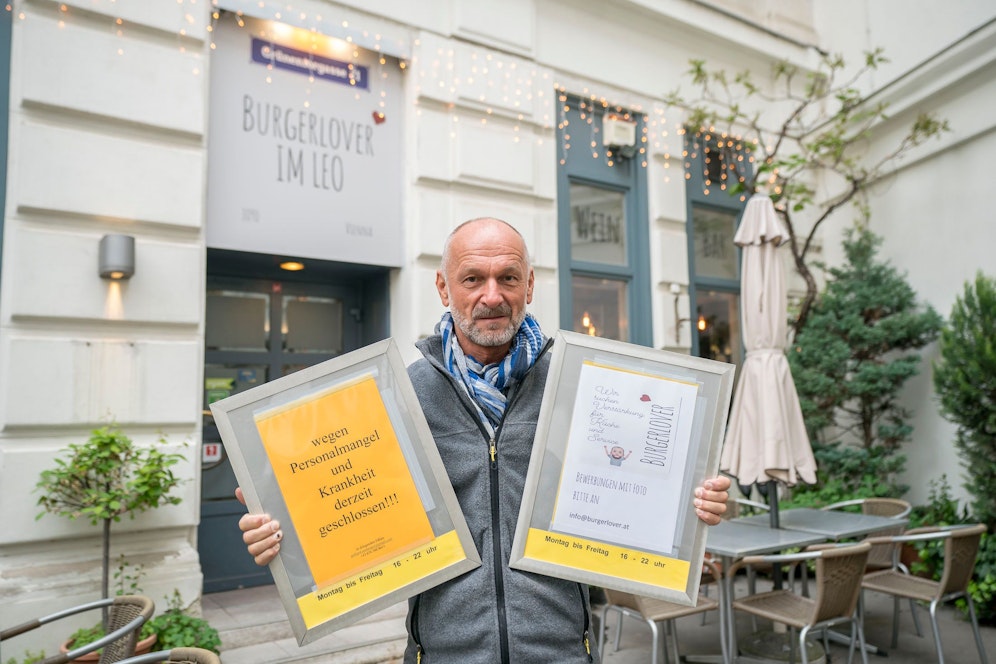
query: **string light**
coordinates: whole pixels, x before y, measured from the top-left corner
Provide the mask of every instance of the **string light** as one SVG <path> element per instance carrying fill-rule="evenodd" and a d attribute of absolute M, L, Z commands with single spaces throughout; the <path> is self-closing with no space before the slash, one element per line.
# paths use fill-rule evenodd
<path fill-rule="evenodd" d="M 569 90 L 567 86 L 552 80 L 550 72 L 516 56 L 463 45 L 456 47 L 444 45 L 419 67 L 414 97 L 409 103 L 420 116 L 420 103 L 429 87 L 440 94 L 448 91 L 450 99 L 470 96 L 480 104 L 478 113 L 461 105 L 459 113 L 453 103 L 448 101 L 454 134 L 459 114 L 478 115 L 481 125 L 498 125 L 507 129 L 511 142 L 521 143 L 526 137 L 539 147 L 548 138 L 557 138 L 558 163 L 565 166 L 571 148 L 587 144 L 589 157 L 616 168 L 626 162 L 647 170 L 652 160 L 668 171 L 675 153 L 669 143 L 673 134 L 681 143 L 687 181 L 695 164 L 703 167 L 703 191 L 708 196 L 712 190 L 728 191 L 734 182 L 744 183 L 744 174 L 754 166 L 760 143 L 756 138 L 747 139 L 709 125 L 691 133 L 678 121 L 669 125 L 662 101 L 645 110 L 637 103 L 623 104 L 586 86 Z M 383 79 L 389 75 L 385 68 L 395 66 L 404 73 L 409 67 L 409 61 L 383 55 L 390 36 L 353 26 L 354 20 L 330 19 L 288 4 L 277 10 L 272 2 L 259 1 L 260 24 L 265 25 L 270 38 L 289 30 L 308 52 L 321 53 L 326 45 L 358 58 L 363 50 L 374 52 Z M 208 51 L 216 51 L 215 26 L 224 13 L 210 0 L 175 0 L 180 7 L 175 31 L 179 53 L 190 52 L 202 34 Z M 619 149 L 602 146 L 602 118 L 611 113 L 629 122 L 639 123 L 635 153 L 623 155 Z M 120 16 L 108 17 L 111 30 L 122 40 L 113 46 L 119 58 L 132 54 L 125 41 L 126 20 Z M 74 8 L 60 2 L 58 27 L 63 30 L 74 17 Z M 240 29 L 247 29 L 247 22 L 241 11 L 230 14 Z M 577 133 L 578 127 L 571 127 L 569 116 L 587 125 L 587 136 Z M 778 172 L 773 172 L 768 183 L 777 194 Z M 416 37 L 410 42 L 416 55 L 424 43 Z M 375 108 L 386 109 L 385 92 L 381 92 Z M 202 68 L 194 65 L 190 72 L 199 77 Z M 16 15 L 19 20 L 26 20 L 26 11 L 20 10 Z M 198 26 L 198 16 L 206 16 L 206 25 Z M 7 2 L 4 9 L 13 14 L 13 2 Z M 683 147 L 686 140 L 695 147 L 691 151 Z M 293 27 L 283 20 L 309 27 Z M 265 76 L 266 83 L 273 84 L 272 76 Z M 535 131 L 522 131 L 524 123 Z M 210 13 L 200 13 L 206 3 Z M 310 87 L 302 94 L 311 96 Z"/>

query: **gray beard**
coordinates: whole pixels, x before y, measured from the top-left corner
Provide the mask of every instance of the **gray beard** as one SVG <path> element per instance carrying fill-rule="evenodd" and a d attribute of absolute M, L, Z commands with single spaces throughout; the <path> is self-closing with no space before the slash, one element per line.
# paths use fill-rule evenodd
<path fill-rule="evenodd" d="M 475 327 L 472 319 L 468 320 L 462 313 L 451 309 L 455 326 L 472 342 L 481 347 L 493 347 L 508 344 L 514 337 L 525 318 L 526 313 L 524 309 L 519 315 L 512 319 L 506 327 L 498 330 L 482 330 Z M 500 315 L 506 316 L 511 315 L 511 308 L 507 305 L 502 305 L 494 308 L 479 306 L 472 313 L 473 317 Z"/>

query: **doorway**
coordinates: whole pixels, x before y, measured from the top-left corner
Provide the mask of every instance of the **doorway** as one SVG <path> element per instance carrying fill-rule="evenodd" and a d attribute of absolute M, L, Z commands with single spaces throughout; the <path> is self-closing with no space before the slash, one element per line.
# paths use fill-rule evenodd
<path fill-rule="evenodd" d="M 387 270 L 308 261 L 306 275 L 269 269 L 275 258 L 210 250 L 206 294 L 204 377 L 202 396 L 203 408 L 201 518 L 198 533 L 198 548 L 204 579 L 204 593 L 208 593 L 273 583 L 268 568 L 257 567 L 246 552 L 237 523 L 245 509 L 234 497 L 237 481 L 209 408 L 211 403 L 348 352 L 386 337 Z"/>

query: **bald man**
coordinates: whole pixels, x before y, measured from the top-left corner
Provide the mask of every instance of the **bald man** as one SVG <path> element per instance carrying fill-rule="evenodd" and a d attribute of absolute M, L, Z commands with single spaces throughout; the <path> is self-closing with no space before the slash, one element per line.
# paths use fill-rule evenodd
<path fill-rule="evenodd" d="M 523 237 L 507 222 L 483 217 L 460 224 L 446 240 L 435 282 L 442 305 L 447 308 L 433 335 L 415 344 L 424 356 L 409 367 L 409 374 L 482 561 L 482 566 L 410 599 L 405 664 L 550 664 L 597 662 L 587 585 L 512 569 L 508 565 L 550 359 L 550 341 L 527 310 L 533 296 L 534 276 Z M 267 565 L 277 553 L 282 535 L 278 523 L 265 515 L 247 514 L 239 521 L 249 553 L 259 565 Z M 696 489 L 694 503 L 697 516 L 708 525 L 718 523 L 728 498 L 729 478 L 716 477 Z"/>

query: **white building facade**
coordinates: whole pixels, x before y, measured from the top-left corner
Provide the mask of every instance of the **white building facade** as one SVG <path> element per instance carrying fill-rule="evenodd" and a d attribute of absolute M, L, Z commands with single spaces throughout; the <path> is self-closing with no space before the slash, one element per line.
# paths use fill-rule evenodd
<path fill-rule="evenodd" d="M 544 328 L 584 330 L 668 350 L 699 352 L 688 318 L 696 299 L 681 113 L 663 102 L 667 91 L 690 85 L 685 73 L 692 58 L 732 71 L 751 69 L 760 79 L 778 59 L 813 68 L 820 48 L 857 60 L 861 51 L 882 45 L 892 60 L 869 85 L 868 96 L 890 102 L 893 116 L 870 139 L 871 152 L 888 149 L 919 111 L 947 117 L 953 130 L 920 149 L 871 192 L 872 229 L 884 236 L 883 255 L 907 272 L 914 289 L 944 315 L 976 269 L 992 274 L 996 232 L 982 179 L 996 145 L 996 7 L 984 0 L 847 2 L 647 0 L 367 1 L 271 0 L 11 0 L 2 16 L 9 46 L 3 115 L 5 164 L 0 272 L 0 505 L 7 525 L 0 534 L 0 624 L 94 599 L 99 581 L 99 529 L 39 512 L 33 486 L 61 449 L 111 420 L 139 442 L 187 442 L 180 503 L 114 526 L 113 551 L 143 566 L 142 588 L 158 601 L 177 587 L 188 602 L 211 591 L 264 582 L 240 549 L 233 479 L 207 408 L 208 402 L 391 335 L 412 361 L 414 340 L 431 332 L 442 311 L 433 283 L 443 239 L 458 222 L 485 215 L 506 219 L 522 232 L 532 252 L 537 281 L 532 310 Z M 945 472 L 963 496 L 952 426 L 939 417 L 930 379 L 931 350 L 904 398 L 916 414 L 906 480 L 914 503 L 926 498 L 927 482 Z M 98 246 L 108 233 L 135 238 L 134 277 L 115 282 L 97 275 Z M 826 259 L 838 260 L 841 232 L 853 219 L 843 212 L 819 236 Z M 296 273 L 279 268 L 287 261 L 304 264 Z"/>

